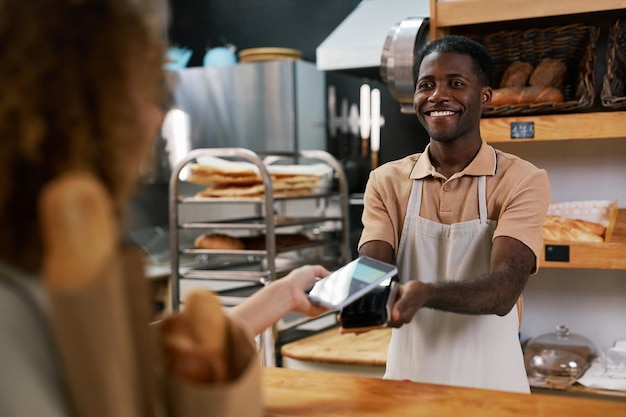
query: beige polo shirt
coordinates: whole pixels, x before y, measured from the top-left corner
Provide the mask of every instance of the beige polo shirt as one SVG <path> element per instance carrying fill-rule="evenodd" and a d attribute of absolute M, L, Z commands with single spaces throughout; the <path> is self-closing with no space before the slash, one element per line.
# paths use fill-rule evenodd
<path fill-rule="evenodd" d="M 514 155 L 502 152 L 483 142 L 478 154 L 466 168 L 447 179 L 435 170 L 429 158 L 429 144 L 424 152 L 386 163 L 370 173 L 364 196 L 363 229 L 358 247 L 369 241 L 378 240 L 388 242 L 397 252 L 409 198 L 414 180 L 424 179 L 420 216 L 445 225 L 479 219 L 478 196 L 478 176 L 486 176 L 488 218 L 498 222 L 494 236 L 509 236 L 521 241 L 531 249 L 539 261 L 543 243 L 541 230 L 550 200 L 551 191 L 547 172 Z"/>

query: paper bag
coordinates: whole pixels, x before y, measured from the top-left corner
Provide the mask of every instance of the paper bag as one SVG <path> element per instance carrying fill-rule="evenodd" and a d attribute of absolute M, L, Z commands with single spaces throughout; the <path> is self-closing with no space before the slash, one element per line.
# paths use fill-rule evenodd
<path fill-rule="evenodd" d="M 188 382 L 169 376 L 165 377 L 165 394 L 169 417 L 261 417 L 263 413 L 260 380 L 260 365 L 258 355 L 251 338 L 235 321 L 229 318 L 227 330 L 227 349 L 229 353 L 229 367 L 231 374 L 235 376 L 233 380 L 225 383 L 217 384 L 196 384 Z"/>
<path fill-rule="evenodd" d="M 51 330 L 59 355 L 63 372 L 75 414 L 80 417 L 157 417 L 162 415 L 159 409 L 155 380 L 151 365 L 154 361 L 151 357 L 149 334 L 147 328 L 148 306 L 146 282 L 142 272 L 142 255 L 137 249 L 125 248 L 110 261 L 99 277 L 87 285 L 71 290 L 49 290 Z"/>

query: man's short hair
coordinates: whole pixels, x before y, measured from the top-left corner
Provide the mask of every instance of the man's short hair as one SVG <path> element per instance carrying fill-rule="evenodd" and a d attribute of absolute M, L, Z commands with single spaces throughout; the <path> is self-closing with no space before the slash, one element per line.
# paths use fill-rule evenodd
<path fill-rule="evenodd" d="M 493 60 L 485 46 L 478 42 L 464 36 L 456 35 L 449 35 L 435 40 L 429 43 L 418 53 L 415 64 L 415 80 L 419 74 L 419 69 L 424 58 L 433 53 L 457 53 L 465 55 L 469 55 L 472 59 L 480 81 L 486 86 L 492 86 L 493 78 Z"/>

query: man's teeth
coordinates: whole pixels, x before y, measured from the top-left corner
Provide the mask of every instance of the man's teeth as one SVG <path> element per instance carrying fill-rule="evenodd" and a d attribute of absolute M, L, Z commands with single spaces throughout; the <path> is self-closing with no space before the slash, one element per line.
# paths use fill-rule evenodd
<path fill-rule="evenodd" d="M 432 111 L 429 115 L 435 117 L 440 116 L 449 116 L 454 114 L 454 112 L 450 111 Z"/>

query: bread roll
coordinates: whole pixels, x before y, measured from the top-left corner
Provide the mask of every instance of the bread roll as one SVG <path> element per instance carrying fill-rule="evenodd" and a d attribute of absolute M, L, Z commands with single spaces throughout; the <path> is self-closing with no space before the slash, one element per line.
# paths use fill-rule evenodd
<path fill-rule="evenodd" d="M 537 65 L 530 75 L 528 82 L 529 86 L 544 87 L 553 87 L 561 90 L 567 74 L 567 68 L 564 63 L 557 59 L 546 58 Z"/>
<path fill-rule="evenodd" d="M 504 106 L 525 104 L 554 103 L 563 102 L 564 98 L 561 91 L 552 87 L 508 87 L 493 90 L 492 98 L 489 106 Z"/>
<path fill-rule="evenodd" d="M 500 88 L 513 87 L 524 87 L 528 84 L 529 77 L 532 72 L 534 68 L 533 65 L 527 62 L 520 61 L 516 61 L 511 64 L 505 71 L 501 79 L 500 84 Z"/>

